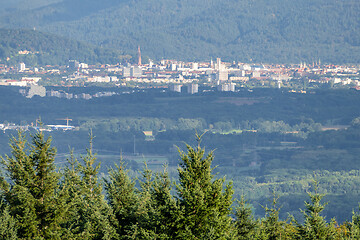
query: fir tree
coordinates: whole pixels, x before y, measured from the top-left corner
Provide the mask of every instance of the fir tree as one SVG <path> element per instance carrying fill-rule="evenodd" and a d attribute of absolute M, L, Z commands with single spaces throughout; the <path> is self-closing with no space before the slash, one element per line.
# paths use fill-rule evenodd
<path fill-rule="evenodd" d="M 201 136 L 197 135 L 198 145 L 195 149 L 187 144 L 187 153 L 180 152 L 181 160 L 180 168 L 178 169 L 179 175 L 179 184 L 175 187 L 177 188 L 179 205 L 184 211 L 179 227 L 178 236 L 184 239 L 226 239 L 229 235 L 231 227 L 231 219 L 229 216 L 231 209 L 233 190 L 230 182 L 223 190 L 225 178 L 213 180 L 214 176 L 212 172 L 211 164 L 213 160 L 213 151 L 204 157 L 205 150 L 200 147 Z"/>
<path fill-rule="evenodd" d="M 270 207 L 266 206 L 264 207 L 265 211 L 265 218 L 261 220 L 260 224 L 255 229 L 254 234 L 251 239 L 272 240 L 279 240 L 296 239 L 297 233 L 296 225 L 294 227 L 294 220 L 291 215 L 287 220 L 281 220 L 279 217 L 279 213 L 281 208 L 277 206 L 279 197 L 274 192 Z"/>
<path fill-rule="evenodd" d="M 344 238 L 351 239 L 360 239 L 360 217 L 359 213 L 357 213 L 353 212 L 352 219 L 352 221 L 351 222 L 347 222 L 344 224 L 345 228 L 342 234 Z"/>
<path fill-rule="evenodd" d="M 125 238 L 129 234 L 131 235 L 132 228 L 136 223 L 137 219 L 136 216 L 136 212 L 138 197 L 135 191 L 135 182 L 130 179 L 128 175 L 128 171 L 125 169 L 125 165 L 123 161 L 121 161 L 119 166 L 116 165 L 115 169 L 109 169 L 109 178 L 105 180 L 105 188 L 110 205 L 113 211 L 118 222 L 117 231 L 121 238 Z"/>
<path fill-rule="evenodd" d="M 138 202 L 136 211 L 137 223 L 134 229 L 137 234 L 136 239 L 173 239 L 173 235 L 175 234 L 176 214 L 176 202 L 170 194 L 171 184 L 166 169 L 166 167 L 162 173 L 155 173 L 155 178 L 152 171 L 148 168 L 146 162 L 143 172 L 143 176 L 140 182 L 140 190 L 138 194 Z"/>
<path fill-rule="evenodd" d="M 300 239 L 311 240 L 315 239 L 324 240 L 331 239 L 335 239 L 336 233 L 334 224 L 336 224 L 334 220 L 328 224 L 325 219 L 321 214 L 326 205 L 327 204 L 321 204 L 321 201 L 324 195 L 318 192 L 318 182 L 315 180 L 313 184 L 314 193 L 308 193 L 310 198 L 310 202 L 306 201 L 305 204 L 306 209 L 303 212 L 305 219 L 304 225 L 299 225 L 298 228 Z"/>
<path fill-rule="evenodd" d="M 102 239 L 106 240 L 118 238 L 115 230 L 116 220 L 111 209 L 106 202 L 102 193 L 102 188 L 101 184 L 98 180 L 98 173 L 100 166 L 99 164 L 95 165 L 96 158 L 92 151 L 92 143 L 93 137 L 90 135 L 90 147 L 87 151 L 87 155 L 83 156 L 82 159 L 83 163 L 81 164 L 75 159 L 70 160 L 70 165 L 65 172 L 64 183 L 64 188 L 66 189 L 68 200 L 67 199 L 68 209 L 68 218 L 66 224 L 63 225 L 67 230 L 66 234 L 67 238 L 76 239 Z"/>
<path fill-rule="evenodd" d="M 151 191 L 152 201 L 155 211 L 155 221 L 153 225 L 156 231 L 161 239 L 174 239 L 178 230 L 179 216 L 182 216 L 181 210 L 178 206 L 176 201 L 171 194 L 171 190 L 173 185 L 170 180 L 168 174 L 166 165 L 163 172 L 156 174 L 154 182 Z"/>
<path fill-rule="evenodd" d="M 277 205 L 278 199 L 279 198 L 274 192 L 271 207 L 266 206 L 264 207 L 265 211 L 265 217 L 263 221 L 261 223 L 261 235 L 260 239 L 274 240 L 283 239 L 288 239 L 287 236 L 285 229 L 286 229 L 286 222 L 279 219 L 279 213 L 280 209 Z M 266 236 L 265 238 L 263 237 Z"/>
<path fill-rule="evenodd" d="M 9 203 L 10 213 L 17 220 L 18 231 L 19 237 L 23 239 L 60 239 L 61 231 L 60 226 L 63 216 L 58 198 L 58 185 L 59 175 L 55 170 L 54 164 L 56 149 L 51 146 L 51 138 L 45 139 L 43 132 L 37 132 L 32 138 L 31 150 L 26 150 L 26 137 L 22 132 L 18 132 L 18 137 L 11 140 L 12 157 L 6 156 L 3 162 L 7 171 L 11 183 L 7 189 L 4 189 L 5 200 Z"/>
<path fill-rule="evenodd" d="M 254 219 L 251 209 L 249 205 L 246 201 L 243 195 L 242 194 L 240 201 L 238 201 L 238 207 L 236 208 L 235 215 L 235 226 L 237 233 L 237 239 L 241 240 L 244 239 L 255 239 L 255 231 L 258 226 L 258 222 Z"/>
<path fill-rule="evenodd" d="M 17 236 L 17 228 L 15 219 L 10 215 L 9 206 L 2 200 L 0 200 L 0 239 L 7 240 L 14 240 L 18 239 Z"/>

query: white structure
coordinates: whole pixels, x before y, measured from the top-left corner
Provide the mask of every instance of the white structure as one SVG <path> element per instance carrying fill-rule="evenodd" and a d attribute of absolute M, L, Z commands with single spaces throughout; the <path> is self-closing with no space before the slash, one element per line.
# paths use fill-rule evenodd
<path fill-rule="evenodd" d="M 89 82 L 110 82 L 110 77 L 108 76 L 103 76 L 105 77 L 100 76 L 96 76 L 92 78 L 88 78 L 87 82 L 88 81 Z"/>
<path fill-rule="evenodd" d="M 179 92 L 180 94 L 182 85 L 170 85 L 170 89 L 169 87 L 170 91 L 176 92 Z"/>
<path fill-rule="evenodd" d="M 84 63 L 80 63 L 79 66 L 79 68 L 83 69 L 87 69 L 88 68 L 88 64 Z"/>
<path fill-rule="evenodd" d="M 219 71 L 218 71 L 216 75 L 216 79 L 218 82 L 227 81 L 228 79 L 228 72 L 225 70 L 221 70 Z"/>
<path fill-rule="evenodd" d="M 116 82 L 120 80 L 115 76 L 110 76 L 110 81 L 112 82 Z"/>
<path fill-rule="evenodd" d="M 221 84 L 217 86 L 217 90 L 223 92 L 230 92 L 228 91 L 234 92 L 235 90 L 235 88 L 236 84 L 234 83 L 225 83 Z"/>
<path fill-rule="evenodd" d="M 45 97 L 46 95 L 46 91 L 45 87 L 36 85 L 30 85 L 30 88 L 26 97 L 29 98 L 31 98 L 36 95 L 41 97 Z"/>
<path fill-rule="evenodd" d="M 222 71 L 223 66 L 222 68 L 221 58 L 217 58 L 216 70 L 220 71 L 221 69 Z"/>
<path fill-rule="evenodd" d="M 142 69 L 136 66 L 137 67 L 132 66 L 130 69 L 130 77 L 141 77 L 142 75 Z"/>
<path fill-rule="evenodd" d="M 217 58 L 217 62 L 216 69 L 217 70 L 216 79 L 218 82 L 219 83 L 223 81 L 227 81 L 228 79 L 228 72 L 224 65 L 222 64 L 221 59 L 222 58 Z"/>
<path fill-rule="evenodd" d="M 26 67 L 25 63 L 20 63 L 19 66 L 19 71 L 22 72 L 26 70 Z"/>
<path fill-rule="evenodd" d="M 198 93 L 198 84 L 191 84 L 187 85 L 187 93 L 192 94 Z"/>
<path fill-rule="evenodd" d="M 259 78 L 261 76 L 259 71 L 255 71 L 253 72 L 252 73 L 252 77 L 255 78 Z"/>
<path fill-rule="evenodd" d="M 123 77 L 130 77 L 130 68 L 128 67 L 123 67 L 122 72 L 123 70 Z"/>

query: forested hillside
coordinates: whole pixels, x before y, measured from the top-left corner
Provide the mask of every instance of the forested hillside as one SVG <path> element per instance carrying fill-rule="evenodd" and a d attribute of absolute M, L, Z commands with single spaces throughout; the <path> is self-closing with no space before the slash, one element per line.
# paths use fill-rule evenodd
<path fill-rule="evenodd" d="M 138 171 L 142 170 L 144 161 L 148 161 L 148 166 L 155 171 L 162 169 L 162 164 L 167 163 L 171 180 L 177 179 L 178 154 L 176 146 L 184 148 L 184 142 L 195 144 L 194 135 L 196 130 L 200 133 L 207 131 L 203 138 L 203 145 L 208 150 L 214 149 L 216 157 L 213 163 L 218 166 L 215 171 L 218 177 L 225 176 L 234 182 L 234 198 L 240 198 L 241 194 L 245 194 L 256 216 L 263 216 L 264 211 L 261 205 L 266 205 L 273 191 L 279 194 L 280 216 L 282 220 L 287 218 L 288 212 L 300 219 L 302 215 L 297 209 L 302 208 L 315 171 L 319 181 L 319 190 L 327 194 L 323 200 L 329 203 L 323 214 L 329 222 L 333 217 L 340 222 L 351 219 L 352 211 L 358 208 L 360 189 L 360 172 L 359 168 L 360 142 L 359 94 L 356 90 L 320 89 L 308 94 L 290 93 L 283 89 L 255 89 L 251 92 L 243 89 L 235 93 L 207 92 L 194 95 L 179 94 L 158 89 L 131 89 L 113 88 L 119 95 L 88 100 L 78 99 L 41 98 L 37 97 L 29 99 L 20 95 L 16 87 L 0 87 L 0 123 L 35 124 L 35 120 L 40 116 L 44 124 L 65 124 L 64 117 L 74 120 L 68 123 L 77 127 L 79 131 L 52 131 L 53 145 L 59 150 L 55 162 L 58 167 L 63 168 L 69 155 L 69 147 L 74 150 L 74 155 L 86 154 L 85 149 L 88 145 L 88 133 L 92 130 L 94 135 L 93 148 L 102 164 L 99 172 L 105 176 L 109 167 L 113 167 L 122 155 L 130 170 L 132 177 L 140 177 Z M 10 153 L 8 142 L 10 136 L 17 133 L 13 130 L 0 131 L 0 154 Z M 84 92 L 93 94 L 97 92 L 110 91 L 110 89 L 86 87 L 88 88 L 52 88 L 78 94 Z M 152 139 L 145 136 L 143 131 L 152 131 Z"/>
<path fill-rule="evenodd" d="M 68 64 L 68 61 L 73 59 L 91 64 L 100 63 L 118 63 L 130 56 L 123 55 L 122 51 L 107 48 L 97 47 L 88 43 L 84 43 L 77 41 L 68 39 L 51 34 L 47 34 L 33 30 L 20 30 L 0 29 L 0 63 L 16 64 L 22 61 L 31 66 L 42 65 L 64 65 Z M 20 51 L 27 51 L 25 54 Z"/>
<path fill-rule="evenodd" d="M 360 2 L 352 0 L 347 1 L 327 0 L 260 0 L 256 1 L 246 0 L 227 0 L 223 1 L 207 0 L 187 0 L 183 1 L 175 0 L 138 0 L 134 1 L 122 0 L 91 1 L 79 0 L 63 0 L 63 1 L 34 9 L 19 10 L 1 14 L 0 23 L 3 27 L 34 27 L 68 37 L 104 46 L 117 48 L 130 53 L 135 53 L 138 45 L 141 45 L 144 54 L 152 58 L 172 58 L 188 60 L 200 59 L 207 60 L 211 58 L 220 57 L 230 60 L 265 62 L 284 62 L 317 61 L 337 63 L 360 63 L 360 22 L 359 18 Z"/>

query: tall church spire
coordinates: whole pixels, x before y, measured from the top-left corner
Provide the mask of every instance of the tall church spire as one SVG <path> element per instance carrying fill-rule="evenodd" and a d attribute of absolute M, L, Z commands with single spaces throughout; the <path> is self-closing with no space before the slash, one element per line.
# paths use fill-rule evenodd
<path fill-rule="evenodd" d="M 141 53 L 140 46 L 138 46 L 138 66 L 141 66 L 142 65 L 141 60 Z"/>

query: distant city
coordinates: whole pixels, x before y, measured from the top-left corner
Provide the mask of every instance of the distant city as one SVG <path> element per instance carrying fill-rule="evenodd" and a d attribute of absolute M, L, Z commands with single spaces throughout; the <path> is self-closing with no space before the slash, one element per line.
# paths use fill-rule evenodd
<path fill-rule="evenodd" d="M 72 60 L 65 66 L 53 66 L 49 65 L 38 67 L 27 67 L 25 63 L 20 63 L 16 66 L 0 65 L 0 85 L 26 87 L 20 91 L 23 95 L 31 98 L 36 95 L 53 97 L 90 99 L 96 97 L 113 96 L 115 92 L 104 92 L 91 95 L 86 93 L 80 94 L 74 94 L 63 91 L 51 90 L 46 91 L 45 86 L 80 87 L 85 86 L 130 87 L 146 88 L 159 87 L 167 88 L 171 91 L 192 94 L 199 92 L 199 85 L 214 87 L 218 91 L 233 92 L 242 87 L 252 88 L 257 87 L 287 88 L 292 91 L 306 92 L 308 88 L 331 87 L 350 87 L 360 90 L 360 66 L 322 64 L 320 60 L 312 63 L 286 64 L 282 65 L 274 64 L 255 64 L 236 62 L 224 62 L 219 58 L 205 62 L 185 62 L 174 60 L 162 60 L 157 62 L 150 60 L 144 65 L 141 60 L 141 54 L 139 48 L 137 64 L 91 65 Z"/>

